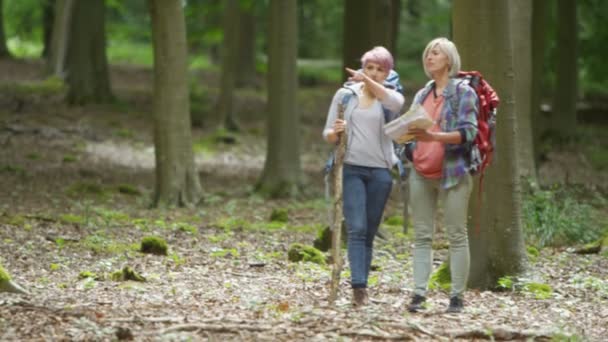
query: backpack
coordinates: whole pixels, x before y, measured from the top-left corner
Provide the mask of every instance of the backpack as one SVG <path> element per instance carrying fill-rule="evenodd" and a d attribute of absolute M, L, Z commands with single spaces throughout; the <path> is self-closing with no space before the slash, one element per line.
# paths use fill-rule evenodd
<path fill-rule="evenodd" d="M 468 158 L 469 172 L 474 175 L 483 173 L 487 167 L 491 163 L 496 144 L 496 129 L 497 109 L 500 100 L 497 94 L 494 90 L 478 71 L 460 71 L 456 77 L 462 80 L 461 83 L 471 87 L 477 95 L 478 99 L 478 111 L 477 115 L 478 127 L 478 131 L 476 136 L 469 149 Z M 458 108 L 460 97 L 457 93 L 452 99 L 452 108 Z M 458 93 L 458 86 L 456 90 Z"/>

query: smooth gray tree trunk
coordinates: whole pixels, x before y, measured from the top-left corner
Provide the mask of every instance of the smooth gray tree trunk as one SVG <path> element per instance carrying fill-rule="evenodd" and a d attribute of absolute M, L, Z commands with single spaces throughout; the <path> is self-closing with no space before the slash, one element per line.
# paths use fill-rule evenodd
<path fill-rule="evenodd" d="M 454 3 L 453 14 L 453 25 L 454 39 L 462 58 L 463 68 L 480 70 L 498 93 L 501 99 L 498 111 L 497 134 L 497 148 L 493 164 L 487 169 L 483 185 L 483 194 L 480 211 L 477 210 L 477 200 L 478 186 L 472 191 L 469 214 L 471 218 L 469 224 L 469 237 L 471 256 L 471 264 L 469 286 L 482 289 L 494 288 L 499 278 L 509 275 L 516 275 L 524 269 L 525 257 L 521 217 L 520 182 L 516 144 L 518 132 L 514 102 L 514 92 L 513 49 L 510 32 L 509 11 L 509 0 L 486 1 L 482 0 L 460 0 Z M 480 224 L 477 230 L 477 218 Z"/>
<path fill-rule="evenodd" d="M 528 0 L 511 0 L 510 7 L 510 16 L 512 32 L 513 48 L 517 52 L 513 54 L 514 72 L 514 84 L 515 110 L 517 117 L 517 121 L 519 136 L 516 142 L 520 165 L 519 170 L 522 176 L 533 180 L 536 179 L 536 169 L 534 155 L 534 145 L 532 129 L 531 99 L 532 89 L 532 45 L 531 38 L 532 2 Z"/>
<path fill-rule="evenodd" d="M 63 78 L 65 77 L 66 58 L 69 38 L 70 23 L 74 0 L 55 0 L 54 18 L 51 38 L 49 55 L 47 59 L 47 68 L 49 73 L 58 77 Z"/>
<path fill-rule="evenodd" d="M 299 117 L 296 104 L 297 76 L 296 62 L 297 58 L 297 0 L 270 0 L 270 23 L 268 33 L 268 112 L 268 141 L 266 159 L 262 176 L 256 187 L 260 193 L 274 197 L 283 197 L 296 195 L 301 181 L 301 171 L 299 141 Z"/>
<path fill-rule="evenodd" d="M 68 47 L 66 64 L 68 91 L 67 97 L 68 103 L 80 105 L 90 103 L 102 103 L 110 101 L 113 97 L 111 93 L 106 48 L 105 23 L 105 5 L 103 0 L 74 1 L 71 16 L 69 34 L 70 34 Z"/>
<path fill-rule="evenodd" d="M 185 21 L 181 0 L 148 0 L 151 18 L 154 54 L 154 131 L 156 166 L 156 183 L 154 199 L 155 205 L 159 207 L 184 206 L 193 206 L 200 201 L 202 194 L 199 176 L 195 168 L 190 118 L 186 32 Z"/>
<path fill-rule="evenodd" d="M 239 8 L 239 35 L 238 60 L 237 64 L 238 70 L 238 75 L 236 79 L 236 87 L 251 87 L 256 85 L 256 25 L 253 4 L 245 8 L 242 4 Z"/>

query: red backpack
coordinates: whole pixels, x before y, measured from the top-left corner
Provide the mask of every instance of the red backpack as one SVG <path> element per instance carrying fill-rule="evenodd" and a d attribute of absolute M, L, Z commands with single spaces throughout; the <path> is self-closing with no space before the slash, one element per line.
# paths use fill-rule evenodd
<path fill-rule="evenodd" d="M 483 178 L 483 173 L 492 160 L 493 153 L 495 149 L 496 141 L 495 136 L 497 109 L 500 100 L 497 94 L 487 81 L 486 82 L 480 72 L 476 71 L 460 71 L 456 77 L 462 80 L 461 82 L 471 87 L 476 93 L 478 97 L 478 112 L 477 116 L 478 126 L 478 132 L 471 147 L 469 158 L 469 169 L 471 174 L 480 174 Z M 459 101 L 459 95 L 452 98 L 457 102 Z M 455 103 L 451 108 L 458 108 L 458 103 Z"/>

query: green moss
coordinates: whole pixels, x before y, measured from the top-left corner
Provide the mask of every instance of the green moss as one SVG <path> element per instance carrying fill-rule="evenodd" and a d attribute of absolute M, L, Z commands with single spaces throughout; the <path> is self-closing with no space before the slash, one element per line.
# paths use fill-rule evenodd
<path fill-rule="evenodd" d="M 99 279 L 98 275 L 96 273 L 89 271 L 81 271 L 79 274 L 78 278 L 81 279 L 85 279 L 89 278 L 97 280 Z"/>
<path fill-rule="evenodd" d="M 167 255 L 167 245 L 166 241 L 162 238 L 155 236 L 147 236 L 142 239 L 141 243 L 141 247 L 140 252 L 145 253 L 160 255 Z"/>
<path fill-rule="evenodd" d="M 539 256 L 540 254 L 539 250 L 536 247 L 532 246 L 527 246 L 526 249 L 528 256 L 533 257 L 535 258 Z"/>
<path fill-rule="evenodd" d="M 315 263 L 321 265 L 325 265 L 326 263 L 325 258 L 322 252 L 315 248 L 311 246 L 305 245 L 298 243 L 293 243 L 288 250 L 288 260 L 292 262 L 298 262 L 302 261 Z"/>
<path fill-rule="evenodd" d="M 511 276 L 504 276 L 506 277 L 502 277 L 497 281 L 497 285 L 496 289 L 500 291 L 504 291 L 511 290 L 514 288 L 514 282 Z"/>
<path fill-rule="evenodd" d="M 5 281 L 10 281 L 11 279 L 10 275 L 9 274 L 0 263 L 0 282 Z"/>
<path fill-rule="evenodd" d="M 135 186 L 127 184 L 120 184 L 122 185 L 118 185 L 117 190 L 119 193 L 129 195 L 137 196 L 141 195 L 141 191 L 138 190 Z"/>
<path fill-rule="evenodd" d="M 76 215 L 70 214 L 64 214 L 59 217 L 59 221 L 69 224 L 83 224 L 87 221 L 84 217 Z"/>
<path fill-rule="evenodd" d="M 17 215 L 10 217 L 6 222 L 11 225 L 16 226 L 24 226 L 26 222 L 26 220 L 24 216 L 20 215 Z"/>
<path fill-rule="evenodd" d="M 114 272 L 110 275 L 110 279 L 114 281 L 126 281 L 130 280 L 134 281 L 145 282 L 146 280 L 145 278 L 136 272 L 130 267 L 129 266 L 125 266 L 122 270 L 119 270 Z"/>
<path fill-rule="evenodd" d="M 332 232 L 329 226 L 325 226 L 318 229 L 316 238 L 313 242 L 313 246 L 319 250 L 324 252 L 331 249 L 332 236 Z M 342 226 L 341 238 L 342 242 L 342 247 L 344 248 L 346 244 L 347 236 L 346 227 L 344 223 Z"/>
<path fill-rule="evenodd" d="M 404 222 L 403 220 L 403 216 L 401 215 L 392 215 L 394 216 L 387 217 L 384 222 L 384 224 L 392 226 L 397 226 L 402 227 Z"/>
<path fill-rule="evenodd" d="M 429 287 L 431 289 L 436 289 L 449 290 L 451 286 L 451 276 L 450 271 L 449 262 L 445 262 L 430 276 Z"/>
<path fill-rule="evenodd" d="M 533 294 L 536 299 L 547 299 L 551 297 L 553 291 L 552 290 L 551 286 L 547 284 L 531 282 L 524 285 L 523 290 L 528 293 Z"/>
<path fill-rule="evenodd" d="M 288 210 L 284 208 L 274 208 L 270 216 L 270 221 L 275 222 L 288 222 Z"/>

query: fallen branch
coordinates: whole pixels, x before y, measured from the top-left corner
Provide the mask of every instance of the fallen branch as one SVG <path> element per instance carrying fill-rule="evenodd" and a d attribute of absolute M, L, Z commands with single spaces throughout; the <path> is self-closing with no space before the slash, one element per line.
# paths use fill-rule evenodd
<path fill-rule="evenodd" d="M 382 332 L 378 333 L 370 330 L 363 330 L 359 331 L 347 330 L 343 330 L 345 331 L 340 331 L 340 335 L 345 335 L 359 337 L 369 337 L 377 339 L 392 340 L 397 340 L 401 341 L 408 340 L 415 340 L 411 335 L 399 334 L 393 334 Z"/>
<path fill-rule="evenodd" d="M 273 329 L 269 326 L 265 325 L 233 324 L 184 324 L 182 325 L 178 325 L 167 328 L 160 331 L 159 334 L 166 334 L 168 333 L 186 331 L 186 332 L 197 331 L 204 331 L 225 332 L 238 334 L 241 331 L 245 330 L 250 331 L 254 331 L 258 332 L 267 331 Z"/>
<path fill-rule="evenodd" d="M 525 340 L 532 339 L 551 340 L 551 336 L 552 334 L 544 332 L 530 332 L 515 330 L 510 330 L 503 328 L 488 328 L 484 329 L 477 329 L 465 331 L 454 331 L 448 332 L 450 338 L 477 339 L 507 340 Z"/>

